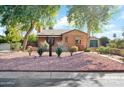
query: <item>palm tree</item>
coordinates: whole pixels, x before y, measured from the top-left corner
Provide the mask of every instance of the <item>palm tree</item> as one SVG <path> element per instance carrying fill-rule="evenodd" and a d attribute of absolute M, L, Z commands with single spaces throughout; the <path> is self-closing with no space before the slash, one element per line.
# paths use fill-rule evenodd
<path fill-rule="evenodd" d="M 113 35 L 113 36 L 115 40 L 117 36 L 115 32 Z"/>

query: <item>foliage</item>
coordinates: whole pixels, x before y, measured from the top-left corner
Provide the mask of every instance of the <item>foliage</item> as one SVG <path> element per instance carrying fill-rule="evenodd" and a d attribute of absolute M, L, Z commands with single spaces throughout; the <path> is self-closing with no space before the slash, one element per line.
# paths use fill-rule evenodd
<path fill-rule="evenodd" d="M 18 42 L 22 39 L 18 29 L 16 27 L 8 26 L 6 32 L 5 30 L 6 40 L 11 43 L 12 42 Z"/>
<path fill-rule="evenodd" d="M 117 48 L 117 45 L 114 41 L 110 41 L 109 43 L 109 47 L 112 48 Z"/>
<path fill-rule="evenodd" d="M 97 50 L 97 52 L 99 52 L 101 54 L 108 54 L 109 52 L 109 47 L 100 46 Z"/>
<path fill-rule="evenodd" d="M 68 21 L 71 25 L 76 27 L 82 29 L 82 28 L 87 26 L 88 33 L 90 36 L 90 32 L 95 33 L 96 33 L 100 32 L 104 25 L 106 25 L 112 16 L 112 15 L 115 11 L 118 8 L 114 6 L 97 5 L 93 6 L 95 5 L 72 5 L 74 6 L 69 6 L 68 16 L 67 14 Z"/>
<path fill-rule="evenodd" d="M 112 54 L 119 55 L 120 54 L 120 50 L 116 48 L 110 48 L 110 54 Z"/>
<path fill-rule="evenodd" d="M 84 52 L 90 52 L 92 50 L 90 48 L 86 48 L 85 47 Z"/>
<path fill-rule="evenodd" d="M 62 53 L 63 52 L 61 48 L 59 47 L 57 48 L 56 49 L 56 53 L 58 56 L 59 58 Z"/>
<path fill-rule="evenodd" d="M 120 61 L 121 59 L 124 63 L 124 58 L 120 58 Z"/>
<path fill-rule="evenodd" d="M 33 43 L 37 41 L 37 39 L 36 35 L 32 34 L 30 36 L 29 34 L 28 41 L 29 43 Z"/>
<path fill-rule="evenodd" d="M 40 44 L 39 47 L 44 49 L 44 51 L 48 51 L 49 47 L 49 45 L 45 40 L 45 42 Z"/>
<path fill-rule="evenodd" d="M 41 57 L 44 51 L 44 49 L 42 48 L 38 48 L 37 52 L 39 55 Z"/>
<path fill-rule="evenodd" d="M 7 43 L 7 40 L 5 36 L 0 36 L 0 43 Z"/>
<path fill-rule="evenodd" d="M 124 56 L 124 49 L 112 48 L 110 48 L 110 54 L 121 55 L 119 56 Z"/>
<path fill-rule="evenodd" d="M 118 39 L 114 40 L 110 40 L 109 44 L 110 48 L 115 48 L 124 49 L 124 40 Z"/>
<path fill-rule="evenodd" d="M 45 5 L 38 6 L 36 5 L 27 5 L 29 6 L 22 5 L 24 6 L 20 5 L 11 5 L 7 6 L 3 5 L 4 6 L 0 6 L 0 11 L 1 21 L 0 21 L 2 26 L 10 26 L 8 25 L 14 26 L 18 26 L 21 30 L 26 31 L 26 33 L 24 37 L 23 44 L 23 49 L 25 49 L 27 44 L 28 38 L 29 35 L 34 28 L 36 28 L 36 29 L 41 26 L 44 27 L 49 26 L 53 26 L 55 23 L 55 19 L 56 21 L 55 16 L 56 16 L 58 11 L 60 7 L 61 6 Z"/>
<path fill-rule="evenodd" d="M 109 39 L 106 37 L 102 37 L 98 40 L 100 40 L 100 45 L 106 47 L 109 42 Z"/>
<path fill-rule="evenodd" d="M 21 48 L 21 43 L 19 42 L 15 42 L 17 43 L 10 43 L 11 45 L 11 49 L 17 51 L 19 51 Z"/>
<path fill-rule="evenodd" d="M 73 46 L 69 48 L 69 51 L 71 55 L 71 57 L 73 53 L 78 51 L 78 47 L 77 46 Z"/>
<path fill-rule="evenodd" d="M 28 46 L 27 49 L 27 50 L 29 54 L 30 57 L 33 50 L 33 47 L 32 46 Z"/>
<path fill-rule="evenodd" d="M 120 53 L 120 55 L 124 57 L 124 50 L 121 50 Z"/>

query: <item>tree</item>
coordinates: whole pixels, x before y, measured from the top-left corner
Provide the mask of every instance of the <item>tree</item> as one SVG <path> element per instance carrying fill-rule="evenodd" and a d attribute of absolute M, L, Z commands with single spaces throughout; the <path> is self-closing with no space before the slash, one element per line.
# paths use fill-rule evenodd
<path fill-rule="evenodd" d="M 2 17 L 1 22 L 2 25 L 11 25 L 9 24 L 18 26 L 24 31 L 26 31 L 26 33 L 23 40 L 23 50 L 27 49 L 26 48 L 27 43 L 28 39 L 28 37 L 34 28 L 37 26 L 39 27 L 41 26 L 43 27 L 48 25 L 46 24 L 49 20 L 50 22 L 56 19 L 55 18 L 55 17 L 60 7 L 61 6 L 51 6 L 53 5 L 49 6 L 45 5 L 39 6 L 16 6 L 12 5 L 10 6 L 0 6 L 0 13 Z M 52 20 L 51 18 L 52 16 Z"/>
<path fill-rule="evenodd" d="M 17 28 L 13 26 L 14 27 L 10 26 L 7 26 L 5 33 L 6 37 L 6 40 L 10 43 L 15 42 L 19 42 L 22 38 L 20 34 L 18 29 Z"/>
<path fill-rule="evenodd" d="M 100 40 L 100 45 L 106 47 L 109 42 L 109 39 L 106 37 L 102 37 L 98 40 Z"/>
<path fill-rule="evenodd" d="M 106 6 L 102 5 L 103 6 L 98 5 L 100 6 L 96 5 L 97 6 L 91 5 L 87 5 L 89 6 L 83 5 L 80 5 L 76 6 L 69 6 L 69 10 L 67 15 L 68 19 L 68 21 L 71 25 L 76 27 L 80 29 L 84 28 L 86 25 L 88 36 L 88 42 L 89 40 L 89 39 L 91 32 L 96 33 L 100 32 L 103 26 L 106 25 L 112 16 L 113 12 L 114 12 L 115 8 L 114 6 Z M 89 45 L 89 41 L 87 45 L 87 46 Z"/>

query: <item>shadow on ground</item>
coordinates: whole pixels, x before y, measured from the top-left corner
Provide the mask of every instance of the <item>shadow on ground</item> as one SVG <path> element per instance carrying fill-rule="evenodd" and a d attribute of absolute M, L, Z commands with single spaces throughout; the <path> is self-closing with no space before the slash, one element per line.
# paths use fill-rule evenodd
<path fill-rule="evenodd" d="M 75 73 L 69 78 L 65 78 L 67 77 L 61 78 L 56 78 L 58 77 L 52 78 L 29 78 L 31 79 L 25 78 L 0 78 L 0 87 L 52 87 L 56 86 L 57 88 L 57 86 L 68 87 L 80 87 L 83 86 L 81 87 L 91 86 L 89 87 L 94 86 L 92 87 L 97 86 L 101 87 L 104 86 L 95 78 L 98 77 L 102 77 L 106 74 L 104 73 L 89 73 L 91 74 L 87 73 Z"/>

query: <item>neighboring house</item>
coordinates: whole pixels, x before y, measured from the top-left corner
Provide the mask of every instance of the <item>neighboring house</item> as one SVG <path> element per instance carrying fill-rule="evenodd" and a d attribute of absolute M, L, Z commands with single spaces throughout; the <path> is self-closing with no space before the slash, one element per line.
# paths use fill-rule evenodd
<path fill-rule="evenodd" d="M 38 34 L 38 45 L 43 44 L 46 40 L 47 37 L 54 37 L 55 39 L 53 49 L 54 50 L 59 46 L 61 46 L 65 52 L 66 51 L 67 51 L 69 47 L 73 46 L 77 46 L 79 50 L 80 51 L 85 50 L 83 49 L 87 48 L 88 40 L 88 34 L 79 30 L 73 29 L 75 30 L 43 30 L 39 33 Z M 93 42 L 97 44 L 93 45 L 95 44 L 91 44 L 90 47 L 99 47 L 94 45 L 99 44 L 95 42 Z"/>

